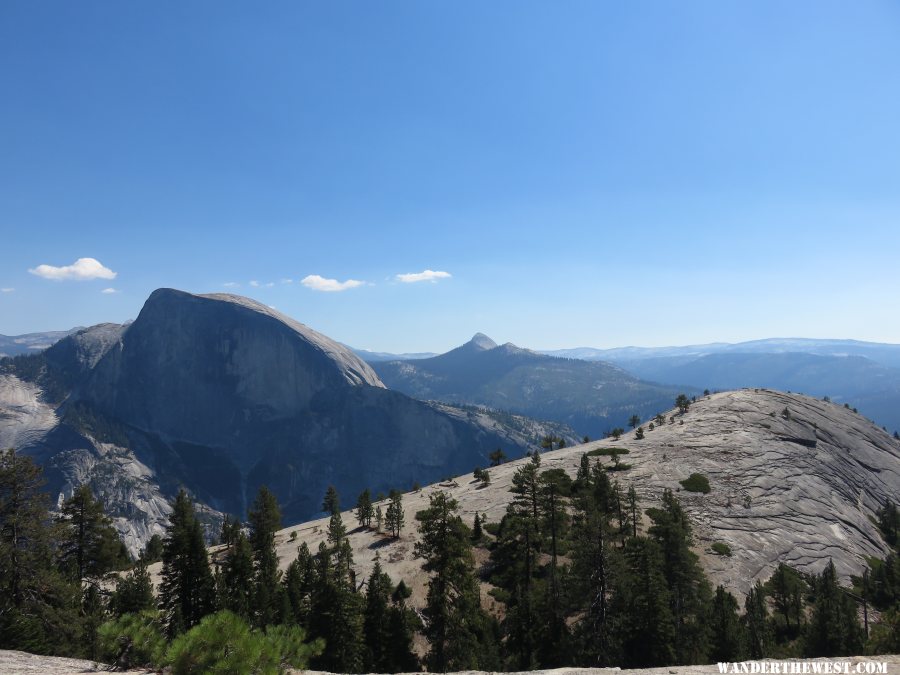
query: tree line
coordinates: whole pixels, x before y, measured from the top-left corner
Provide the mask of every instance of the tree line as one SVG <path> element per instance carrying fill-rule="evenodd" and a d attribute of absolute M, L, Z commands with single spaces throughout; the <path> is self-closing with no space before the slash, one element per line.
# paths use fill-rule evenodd
<path fill-rule="evenodd" d="M 0 459 L 0 648 L 99 659 L 121 667 L 169 665 L 175 672 L 278 672 L 290 667 L 346 672 L 521 670 L 567 666 L 649 667 L 784 656 L 831 656 L 900 650 L 900 565 L 896 551 L 884 560 L 870 560 L 870 569 L 849 588 L 839 586 L 836 570 L 830 561 L 819 575 L 803 574 L 782 564 L 765 583 L 756 582 L 742 603 L 722 586 L 713 589 L 694 552 L 691 525 L 676 496 L 667 489 L 657 507 L 643 508 L 634 486 L 622 487 L 599 459 L 584 455 L 574 479 L 561 469 L 543 469 L 537 452 L 513 474 L 510 503 L 498 523 L 476 514 L 470 528 L 452 496 L 436 490 L 414 520 L 418 533 L 413 551 L 429 577 L 420 613 L 410 606 L 411 588 L 386 574 L 377 558 L 369 578 L 359 578 L 337 491 L 330 487 L 321 504 L 328 517 L 325 539 L 314 552 L 301 542 L 291 562 L 282 570 L 276 548 L 276 533 L 282 526 L 278 500 L 262 486 L 244 523 L 226 518 L 220 535 L 221 547 L 211 556 L 192 499 L 183 491 L 176 497 L 165 536 L 151 540 L 137 561 L 131 561 L 102 507 L 87 487 L 81 487 L 51 516 L 38 467 L 26 457 L 7 450 Z M 368 489 L 357 497 L 354 513 L 357 526 L 382 531 L 385 538 L 402 538 L 406 526 L 401 493 L 373 499 Z M 900 513 L 889 503 L 878 512 L 879 527 L 892 547 L 900 543 Z M 154 589 L 147 565 L 161 560 L 160 586 Z M 427 649 L 421 659 L 412 645 L 417 633 L 425 639 Z M 500 611 L 487 611 L 488 594 Z M 869 627 L 869 610 L 882 621 Z"/>

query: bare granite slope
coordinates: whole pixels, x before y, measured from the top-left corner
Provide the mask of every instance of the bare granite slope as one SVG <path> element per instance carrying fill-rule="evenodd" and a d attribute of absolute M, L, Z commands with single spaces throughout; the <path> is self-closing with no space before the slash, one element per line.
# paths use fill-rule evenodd
<path fill-rule="evenodd" d="M 780 561 L 806 571 L 820 571 L 831 557 L 842 578 L 861 572 L 865 556 L 884 556 L 888 550 L 870 517 L 886 499 L 900 497 L 900 444 L 866 419 L 842 407 L 806 396 L 763 390 L 743 390 L 712 395 L 697 401 L 684 416 L 669 410 L 666 424 L 648 432 L 639 442 L 630 431 L 617 442 L 609 439 L 544 453 L 542 468 L 561 467 L 574 476 L 582 454 L 596 448 L 623 447 L 631 451 L 620 459 L 632 468 L 612 474 L 625 487 L 633 483 L 645 508 L 658 502 L 664 488 L 675 490 L 694 524 L 695 546 L 712 581 L 742 596 L 757 579 L 766 579 Z M 513 474 L 525 459 L 490 469 L 491 484 L 482 488 L 470 473 L 403 496 L 406 521 L 401 537 L 395 541 L 371 530 L 353 529 L 348 537 L 354 550 L 358 582 L 367 578 L 377 557 L 395 582 L 403 579 L 413 587 L 413 604 L 422 604 L 427 580 L 412 552 L 417 534 L 415 513 L 427 506 L 428 496 L 443 489 L 459 502 L 463 517 L 470 522 L 476 512 L 487 514 L 489 522 L 499 522 L 510 499 L 509 489 Z M 326 518 L 283 529 L 277 537 L 281 566 L 285 567 L 294 559 L 298 545 L 305 541 L 313 552 L 325 538 Z M 683 491 L 679 482 L 695 472 L 708 476 L 712 491 L 707 495 Z M 720 541 L 731 547 L 731 557 L 715 556 L 709 546 Z M 356 522 L 349 510 L 342 515 L 349 528 Z M 344 503 L 355 501 L 355 495 L 344 495 Z M 485 553 L 477 551 L 475 556 L 482 562 Z M 600 457 L 604 464 L 612 463 L 610 457 Z"/>

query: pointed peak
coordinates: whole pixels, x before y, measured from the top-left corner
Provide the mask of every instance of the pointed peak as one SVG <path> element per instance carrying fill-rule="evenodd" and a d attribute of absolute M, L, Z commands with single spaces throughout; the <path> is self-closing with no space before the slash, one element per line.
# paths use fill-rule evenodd
<path fill-rule="evenodd" d="M 496 348 L 498 345 L 491 338 L 484 334 L 479 332 L 474 335 L 468 344 L 469 344 L 482 350 L 488 350 Z"/>

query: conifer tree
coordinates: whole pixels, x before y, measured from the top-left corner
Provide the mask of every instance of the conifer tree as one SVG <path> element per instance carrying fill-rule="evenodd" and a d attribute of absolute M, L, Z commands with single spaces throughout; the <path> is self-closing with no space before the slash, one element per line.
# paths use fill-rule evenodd
<path fill-rule="evenodd" d="M 389 576 L 383 572 L 380 564 L 377 560 L 367 583 L 364 617 L 364 626 L 366 653 L 365 666 L 368 672 L 379 673 L 385 673 L 392 672 L 389 660 L 389 649 L 390 643 L 388 615 L 390 597 L 392 586 Z"/>
<path fill-rule="evenodd" d="M 614 641 L 621 646 L 623 665 L 636 668 L 669 665 L 677 662 L 675 621 L 671 608 L 671 597 L 664 574 L 665 560 L 659 543 L 646 537 L 628 538 L 624 551 L 626 574 L 617 585 L 612 612 L 618 617 Z"/>
<path fill-rule="evenodd" d="M 114 569 L 119 569 L 128 563 L 128 555 L 117 533 L 113 527 L 111 519 L 106 516 L 101 502 L 95 499 L 88 485 L 80 485 L 63 505 L 58 520 L 60 527 L 59 556 L 61 568 L 73 581 L 80 581 L 87 577 L 97 578 Z"/>
<path fill-rule="evenodd" d="M 246 536 L 241 530 L 234 537 L 225 555 L 221 571 L 221 580 L 220 595 L 218 603 L 219 608 L 229 610 L 246 621 L 250 621 L 254 612 L 254 566 L 253 551 Z"/>
<path fill-rule="evenodd" d="M 355 515 L 360 526 L 363 527 L 369 527 L 374 513 L 371 497 L 370 489 L 365 489 L 358 497 L 355 510 Z"/>
<path fill-rule="evenodd" d="M 146 610 L 151 610 L 155 608 L 155 599 L 152 582 L 146 564 L 143 559 L 139 559 L 134 568 L 124 576 L 117 579 L 116 587 L 110 602 L 110 608 L 115 615 L 119 617 L 125 614 L 136 614 Z"/>
<path fill-rule="evenodd" d="M 546 629 L 540 640 L 539 656 L 542 667 L 557 667 L 565 664 L 567 656 L 571 649 L 563 604 L 562 589 L 558 559 L 561 542 L 567 534 L 569 517 L 566 510 L 572 482 L 563 469 L 552 469 L 542 472 L 539 477 L 541 528 L 545 534 L 550 559 L 547 565 L 547 581 L 544 602 L 544 614 L 540 624 Z"/>
<path fill-rule="evenodd" d="M 426 622 L 424 633 L 430 644 L 427 660 L 429 670 L 439 672 L 450 670 L 490 670 L 496 663 L 496 653 L 490 621 L 481 608 L 479 587 L 474 575 L 474 561 L 472 556 L 469 531 L 457 513 L 458 503 L 443 492 L 437 492 L 429 497 L 429 507 L 417 514 L 421 536 L 415 547 L 416 556 L 424 559 L 423 569 L 432 575 L 428 585 L 427 601 L 423 612 Z"/>
<path fill-rule="evenodd" d="M 806 634 L 804 650 L 807 656 L 823 657 L 861 654 L 864 640 L 863 631 L 859 624 L 856 603 L 838 584 L 836 570 L 831 560 L 820 575 L 814 581 L 814 604 Z"/>
<path fill-rule="evenodd" d="M 768 656 L 771 646 L 771 639 L 767 617 L 768 613 L 765 598 L 765 592 L 761 584 L 758 580 L 748 593 L 745 600 L 745 609 L 743 618 L 746 634 L 748 656 L 752 659 L 760 659 Z"/>
<path fill-rule="evenodd" d="M 713 600 L 711 619 L 712 635 L 711 640 L 710 661 L 715 662 L 732 662 L 741 660 L 743 651 L 743 631 L 738 612 L 738 603 L 732 594 L 728 592 L 720 585 L 716 590 Z"/>
<path fill-rule="evenodd" d="M 10 449 L 0 454 L 0 648 L 21 650 L 47 654 L 73 654 L 79 637 L 81 587 L 62 578 L 55 563 L 47 499 L 42 489 L 44 482 L 41 469 L 29 458 Z"/>
<path fill-rule="evenodd" d="M 252 623 L 262 629 L 277 622 L 281 607 L 280 588 L 280 572 L 278 568 L 278 558 L 275 548 L 275 533 L 281 526 L 281 514 L 275 495 L 265 486 L 261 486 L 248 516 L 250 531 L 249 543 L 253 551 L 254 573 L 253 582 Z"/>
<path fill-rule="evenodd" d="M 665 574 L 670 594 L 670 605 L 675 623 L 677 643 L 677 662 L 681 664 L 693 664 L 706 662 L 709 645 L 709 628 L 708 613 L 710 608 L 711 590 L 699 564 L 697 556 L 691 550 L 691 528 L 686 514 L 671 490 L 664 490 L 661 508 L 647 510 L 653 522 L 648 534 L 660 544 L 665 562 Z"/>
<path fill-rule="evenodd" d="M 390 501 L 385 516 L 386 526 L 388 530 L 395 539 L 399 538 L 404 522 L 405 518 L 402 505 L 402 494 L 398 491 L 392 490 L 389 497 Z"/>
<path fill-rule="evenodd" d="M 192 503 L 186 492 L 182 488 L 175 499 L 163 547 L 162 581 L 160 587 L 160 605 L 164 612 L 168 634 L 172 637 L 196 625 L 205 615 L 214 611 L 215 599 L 215 590 L 201 525 L 196 517 Z"/>
<path fill-rule="evenodd" d="M 325 650 L 311 662 L 314 668 L 333 672 L 355 673 L 363 670 L 365 658 L 365 646 L 363 638 L 363 602 L 346 573 L 342 569 L 343 565 L 335 560 L 335 549 L 322 542 L 316 555 L 310 624 L 310 630 L 313 635 L 325 639 Z"/>
<path fill-rule="evenodd" d="M 297 558 L 291 562 L 286 571 L 283 580 L 284 592 L 288 602 L 289 612 L 285 618 L 286 622 L 307 626 L 309 622 L 311 607 L 311 599 L 314 581 L 314 569 L 313 558 L 305 541 L 298 549 Z"/>
<path fill-rule="evenodd" d="M 323 498 L 322 509 L 327 515 L 334 515 L 340 512 L 340 505 L 339 496 L 334 486 L 329 485 Z"/>

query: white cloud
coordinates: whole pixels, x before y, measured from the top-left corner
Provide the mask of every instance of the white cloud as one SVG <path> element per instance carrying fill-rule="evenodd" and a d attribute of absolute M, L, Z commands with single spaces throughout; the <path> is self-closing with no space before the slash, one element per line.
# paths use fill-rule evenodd
<path fill-rule="evenodd" d="M 240 284 L 236 282 L 227 282 L 223 284 L 224 287 L 229 288 L 235 288 L 240 287 Z"/>
<path fill-rule="evenodd" d="M 256 288 L 260 286 L 260 282 L 256 280 L 251 280 L 249 283 L 250 286 Z"/>
<path fill-rule="evenodd" d="M 427 269 L 422 272 L 416 273 L 396 274 L 396 280 L 405 283 L 413 283 L 427 281 L 434 283 L 441 279 L 451 278 L 451 274 L 444 271 L 435 271 Z"/>
<path fill-rule="evenodd" d="M 44 264 L 28 270 L 32 274 L 43 278 L 57 281 L 66 280 L 75 280 L 80 281 L 98 279 L 116 279 L 117 273 L 104 266 L 97 260 L 93 258 L 80 258 L 71 265 L 58 267 Z"/>
<path fill-rule="evenodd" d="M 361 286 L 366 282 L 351 279 L 341 282 L 335 279 L 328 279 L 318 275 L 307 275 L 300 283 L 306 287 L 316 291 L 333 292 L 343 291 Z"/>
<path fill-rule="evenodd" d="M 102 294 L 116 294 L 122 292 L 114 288 L 110 287 L 106 288 L 101 291 Z"/>
<path fill-rule="evenodd" d="M 293 283 L 293 279 L 288 278 L 284 278 L 279 281 L 283 284 L 289 284 Z"/>
<path fill-rule="evenodd" d="M 9 287 L 3 287 L 5 288 L 0 288 L 0 292 L 5 293 L 11 293 L 15 291 L 15 288 Z"/>

